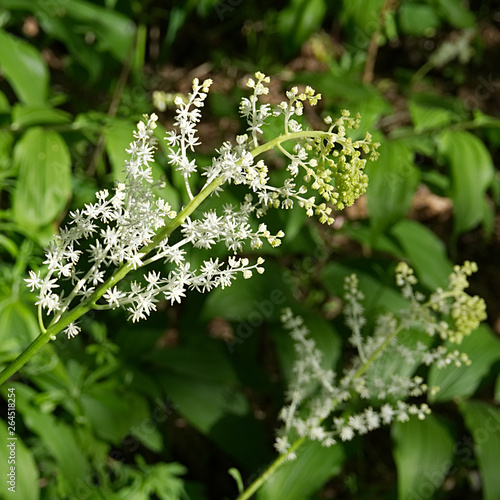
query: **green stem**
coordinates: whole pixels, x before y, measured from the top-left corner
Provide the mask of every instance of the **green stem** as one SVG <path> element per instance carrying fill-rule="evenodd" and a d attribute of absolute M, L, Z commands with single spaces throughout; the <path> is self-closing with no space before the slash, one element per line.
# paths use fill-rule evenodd
<path fill-rule="evenodd" d="M 100 287 L 96 289 L 92 295 L 74 308 L 61 316 L 57 322 L 53 323 L 41 334 L 9 365 L 0 373 L 0 386 L 10 377 L 14 374 L 53 337 L 59 333 L 71 323 L 77 320 L 91 309 L 95 307 L 96 301 L 104 295 L 109 288 L 113 286 L 125 277 L 133 268 L 131 264 L 122 264 Z M 192 200 L 179 212 L 175 218 L 158 231 L 151 243 L 146 246 L 141 252 L 144 256 L 151 252 L 160 242 L 171 234 L 212 192 L 225 181 L 221 178 L 216 178 L 209 184 Z"/>
<path fill-rule="evenodd" d="M 243 493 L 238 496 L 236 500 L 246 500 L 250 498 L 252 494 L 256 492 L 278 468 L 286 462 L 291 453 L 293 453 L 301 447 L 306 442 L 307 438 L 305 437 L 301 437 L 292 444 L 287 453 L 279 456 Z M 358 378 L 364 374 L 369 367 L 395 337 L 404 329 L 401 324 L 394 332 L 389 335 L 379 347 L 374 352 L 366 362 L 357 370 L 353 376 L 353 380 Z M 321 424 L 322 420 L 318 423 Z"/>
<path fill-rule="evenodd" d="M 290 455 L 296 451 L 300 446 L 305 443 L 307 437 L 302 437 L 295 441 L 286 454 L 281 455 L 243 492 L 238 496 L 236 500 L 246 500 L 250 499 L 253 494 L 273 475 L 276 470 L 288 460 Z"/>
<path fill-rule="evenodd" d="M 281 135 L 255 148 L 251 153 L 254 158 L 261 154 L 274 148 L 280 144 L 287 141 L 291 140 L 295 140 L 309 138 L 320 138 L 331 135 L 336 135 L 330 132 L 314 130 L 309 130 L 307 131 L 301 131 L 293 132 Z"/>
<path fill-rule="evenodd" d="M 92 295 L 75 307 L 62 315 L 56 322 L 52 322 L 46 330 L 41 322 L 40 326 L 42 333 L 9 365 L 0 373 L 0 386 L 4 383 L 21 368 L 53 337 L 54 337 L 70 324 L 97 306 L 96 302 L 104 295 L 109 288 L 113 286 L 126 276 L 133 268 L 131 264 L 123 264 L 100 286 L 94 291 Z M 177 228 L 182 224 L 211 193 L 224 183 L 224 177 L 218 177 L 205 186 L 175 217 L 156 233 L 152 240 L 141 252 L 142 256 L 146 256 Z M 274 148 L 285 141 L 302 139 L 309 137 L 322 137 L 329 132 L 319 131 L 300 131 L 282 135 L 266 143 L 255 148 L 251 153 L 255 157 Z"/>

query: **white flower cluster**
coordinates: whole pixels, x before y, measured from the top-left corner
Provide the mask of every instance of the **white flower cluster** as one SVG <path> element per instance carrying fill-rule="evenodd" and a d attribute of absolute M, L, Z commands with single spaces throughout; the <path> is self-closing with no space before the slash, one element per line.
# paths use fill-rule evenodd
<path fill-rule="evenodd" d="M 406 263 L 400 263 L 396 270 L 396 281 L 405 297 L 410 299 L 410 306 L 396 315 L 390 313 L 379 315 L 371 335 L 364 336 L 362 330 L 366 323 L 362 301 L 364 297 L 358 288 L 358 279 L 354 274 L 346 279 L 344 312 L 351 331 L 350 343 L 356 347 L 357 354 L 344 369 L 340 380 L 334 371 L 321 365 L 322 356 L 302 319 L 293 315 L 290 309 L 284 309 L 281 319 L 294 341 L 297 358 L 294 364 L 293 377 L 286 395 L 287 403 L 279 414 L 284 426 L 279 430 L 275 445 L 277 451 L 294 459 L 294 453 L 289 451 L 294 439 L 307 437 L 328 446 L 335 444 L 336 440 L 349 441 L 357 434 L 361 435 L 396 420 L 405 423 L 413 414 L 422 420 L 430 411 L 428 405 L 407 403 L 408 399 L 436 392 L 439 388 L 429 388 L 422 377 L 387 372 L 383 357 L 401 357 L 412 366 L 435 364 L 439 369 L 452 363 L 458 366 L 470 363 L 467 356 L 450 346 L 473 331 L 486 318 L 483 299 L 469 296 L 464 290 L 468 285 L 466 277 L 476 270 L 476 265 L 466 262 L 463 267 L 456 266 L 451 276 L 448 291 L 436 290 L 426 302 L 423 294 L 413 291 L 417 281 L 412 269 Z M 429 347 L 418 341 L 414 349 L 398 344 L 397 336 L 416 329 L 423 331 L 435 339 L 436 345 Z M 350 415 L 345 402 L 354 401 L 359 406 L 364 399 L 367 403 L 361 410 L 352 408 Z M 344 414 L 340 416 L 335 413 L 341 410 Z M 325 422 L 330 418 L 331 425 Z M 438 331 L 440 336 L 433 336 Z"/>
<path fill-rule="evenodd" d="M 194 196 L 190 180 L 192 174 L 199 171 L 196 161 L 189 156 L 200 142 L 197 136 L 197 126 L 212 80 L 193 81 L 192 92 L 185 98 L 176 95 L 174 102 L 177 107 L 174 129 L 165 138 L 169 146 L 169 163 L 182 174 L 190 202 L 177 213 L 166 200 L 155 194 L 162 185 L 153 181 L 151 164 L 156 147 L 155 131 L 157 118 L 154 114 L 139 123 L 129 148 L 130 160 L 125 164 L 126 181 L 116 185 L 113 195 L 104 189 L 96 194 L 97 201 L 71 213 L 70 225 L 62 229 L 46 253 L 47 274 L 43 277 L 32 270 L 26 284 L 38 292 L 39 317 L 44 331 L 41 311 L 53 316 L 50 326 L 65 323 L 68 338 L 80 332 L 76 319 L 90 309 L 126 308 L 132 321 L 146 319 L 161 298 L 171 303 L 180 302 L 189 288 L 204 292 L 218 286 L 227 286 L 240 273 L 248 279 L 254 271 L 263 272 L 261 257 L 255 263 L 233 256 L 225 263 L 213 258 L 203 261 L 198 269 L 191 269 L 187 248 L 208 249 L 221 242 L 233 253 L 241 252 L 247 242 L 252 249 L 260 249 L 265 239 L 273 246 L 279 245 L 284 233 L 271 234 L 265 223 L 255 222 L 271 207 L 289 209 L 297 202 L 306 209 L 308 215 L 319 214 L 321 222 L 331 222 L 331 206 L 317 202 L 311 190 L 338 207 L 351 202 L 364 191 L 366 180 L 363 170 L 366 160 L 361 158 L 361 150 L 375 160 L 377 144 L 373 144 L 370 137 L 354 142 L 346 136 L 346 128 L 356 128 L 359 119 L 350 119 L 347 111 L 335 122 L 327 117 L 328 131 L 303 131 L 293 117 L 302 115 L 304 101 L 314 105 L 320 97 L 308 86 L 302 94 L 294 87 L 287 95 L 290 102 L 283 102 L 273 111 L 269 104 L 259 104 L 259 97 L 268 93 L 269 78 L 260 72 L 247 82 L 253 94 L 241 101 L 240 112 L 247 119 L 249 135 L 236 136 L 236 144 L 224 143 L 212 163 L 203 173 L 207 178 L 205 185 Z M 225 182 L 246 185 L 249 191 L 239 206 L 225 205 L 220 211 L 208 210 L 195 219 L 193 212 L 211 193 L 217 193 Z M 254 160 L 258 155 L 274 148 L 281 149 L 290 160 L 289 176 L 281 186 L 272 186 L 268 169 L 263 160 Z M 141 280 L 132 281 L 127 289 L 117 285 L 127 274 L 156 261 L 162 261 L 172 269 L 164 276 L 154 270 L 144 273 Z M 271 114 L 284 116 L 284 133 L 264 144 L 259 143 L 266 120 Z M 294 153 L 289 153 L 281 144 L 292 140 Z M 177 228 L 180 234 L 170 237 Z M 300 168 L 304 175 L 299 179 Z"/>

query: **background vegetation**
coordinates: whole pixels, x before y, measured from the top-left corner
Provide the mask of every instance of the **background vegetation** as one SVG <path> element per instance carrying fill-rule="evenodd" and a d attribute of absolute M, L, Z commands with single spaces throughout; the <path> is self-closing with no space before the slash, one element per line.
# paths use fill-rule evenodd
<path fill-rule="evenodd" d="M 267 250 L 265 274 L 208 295 L 191 294 L 180 307 L 163 305 L 149 321 L 132 325 L 122 312 L 88 314 L 82 324 L 84 334 L 71 341 L 61 338 L 49 345 L 0 391 L 6 398 L 8 386 L 17 388 L 17 496 L 24 499 L 233 499 L 238 489 L 227 469 L 237 467 L 247 482 L 274 458 L 273 437 L 293 356 L 290 341 L 278 322 L 283 305 L 303 315 L 321 349 L 337 364 L 347 348 L 341 308 L 342 278 L 355 271 L 366 294 L 369 321 L 381 310 L 401 307 L 394 298 L 393 269 L 399 259 L 409 261 L 427 292 L 445 284 L 454 263 L 475 259 L 481 271 L 472 278 L 472 290 L 487 300 L 490 320 L 463 344 L 473 366 L 429 374 L 442 389 L 433 399 L 434 414 L 426 420 L 400 424 L 328 450 L 311 444 L 256 495 L 259 500 L 349 499 L 500 498 L 500 412 L 496 405 L 500 397 L 500 301 L 500 228 L 499 209 L 500 101 L 497 51 L 500 45 L 500 9 L 490 0 L 345 0 L 295 0 L 271 2 L 232 0 L 170 1 L 0 0 L 0 364 L 9 362 L 39 334 L 33 296 L 23 284 L 28 269 L 42 266 L 42 250 L 70 211 L 92 201 L 95 191 L 119 179 L 131 133 L 143 113 L 153 112 L 153 91 L 187 92 L 193 77 L 214 78 L 214 87 L 199 131 L 204 144 L 198 161 L 209 163 L 212 150 L 241 130 L 237 107 L 247 76 L 259 70 L 274 77 L 270 101 L 279 102 L 288 86 L 307 83 L 323 94 L 320 108 L 306 114 L 311 124 L 318 125 L 321 113 L 337 114 L 343 107 L 362 114 L 362 128 L 382 143 L 379 162 L 369 165 L 370 190 L 355 206 L 338 215 L 333 227 L 321 227 L 298 211 L 275 215 L 272 225 L 287 232 L 282 247 Z M 165 152 L 159 151 L 155 174 L 165 176 L 171 205 L 179 207 L 182 180 L 167 168 Z M 173 110 L 159 112 L 164 129 L 173 122 Z M 0 438 L 6 443 L 7 424 L 0 420 Z M 2 479 L 0 498 L 11 498 Z M 277 155 L 273 164 L 278 171 L 283 163 Z"/>

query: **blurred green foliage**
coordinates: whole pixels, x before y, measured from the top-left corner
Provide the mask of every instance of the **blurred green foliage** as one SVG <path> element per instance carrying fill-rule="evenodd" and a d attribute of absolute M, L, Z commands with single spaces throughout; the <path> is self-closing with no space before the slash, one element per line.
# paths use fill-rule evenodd
<path fill-rule="evenodd" d="M 297 211 L 273 215 L 276 228 L 285 227 L 287 235 L 281 248 L 268 250 L 266 274 L 205 296 L 192 294 L 180 307 L 164 307 L 146 323 L 132 326 L 121 312 L 88 316 L 82 324 L 85 335 L 71 341 L 60 339 L 50 345 L 1 391 L 6 400 L 8 387 L 16 389 L 17 494 L 28 499 L 234 499 L 238 487 L 226 471 L 233 466 L 242 471 L 243 481 L 273 459 L 272 436 L 294 352 L 277 319 L 285 304 L 303 315 L 331 367 L 342 363 L 346 334 L 339 312 L 343 278 L 355 271 L 368 298 L 367 316 L 373 320 L 380 310 L 398 310 L 402 305 L 391 280 L 393 266 L 400 258 L 409 261 L 427 291 L 443 285 L 456 259 L 475 258 L 483 272 L 474 284 L 491 306 L 498 295 L 498 234 L 500 110 L 495 94 L 499 76 L 483 26 L 498 33 L 498 8 L 486 0 L 469 9 L 459 0 L 344 1 L 294 0 L 269 3 L 234 0 L 170 1 L 0 0 L 0 365 L 14 359 L 38 333 L 33 297 L 22 283 L 28 268 L 42 267 L 42 249 L 70 211 L 91 200 L 96 189 L 119 179 L 132 129 L 142 114 L 152 112 L 152 90 L 184 91 L 193 75 L 205 72 L 224 83 L 210 98 L 209 134 L 199 163 L 210 163 L 210 152 L 240 126 L 235 108 L 242 93 L 238 80 L 257 69 L 277 76 L 276 96 L 292 84 L 309 84 L 323 94 L 322 113 L 333 114 L 344 108 L 363 116 L 361 136 L 369 129 L 382 144 L 380 161 L 368 167 L 370 182 L 364 208 L 339 215 L 335 228 L 319 228 Z M 486 324 L 462 345 L 474 364 L 470 367 L 430 372 L 431 379 L 441 386 L 433 418 L 393 426 L 390 434 L 381 430 L 360 441 L 325 449 L 311 442 L 259 492 L 257 499 L 381 498 L 500 498 L 500 484 L 495 467 L 500 461 L 499 427 L 500 343 Z M 163 150 L 159 151 L 155 174 L 164 176 L 172 206 L 181 205 L 177 188 L 183 180 L 168 170 Z M 0 498 L 10 498 L 6 481 L 0 482 Z M 0 439 L 5 444 L 8 427 L 0 420 Z M 481 493 L 475 492 L 475 471 L 480 470 Z M 368 62 L 375 62 L 374 78 L 365 75 Z M 239 194 L 235 188 L 224 194 L 229 200 Z M 408 368 L 395 362 L 394 373 Z M 161 118 L 172 123 L 168 109 Z M 491 325 L 500 314 L 493 308 Z"/>

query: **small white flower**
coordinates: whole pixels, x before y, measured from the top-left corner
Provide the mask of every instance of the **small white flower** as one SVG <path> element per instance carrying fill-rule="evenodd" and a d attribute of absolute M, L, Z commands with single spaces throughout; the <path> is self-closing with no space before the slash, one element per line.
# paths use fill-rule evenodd
<path fill-rule="evenodd" d="M 81 329 L 73 322 L 68 325 L 68 326 L 65 330 L 68 339 L 73 338 L 80 333 Z"/>
<path fill-rule="evenodd" d="M 24 280 L 26 283 L 29 288 L 30 286 L 30 291 L 34 291 L 34 289 L 40 289 L 42 286 L 43 281 L 42 280 L 39 275 L 40 275 L 40 270 L 36 273 L 30 269 L 29 274 L 30 278 L 25 278 Z"/>

